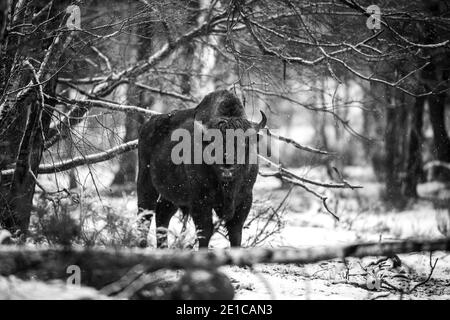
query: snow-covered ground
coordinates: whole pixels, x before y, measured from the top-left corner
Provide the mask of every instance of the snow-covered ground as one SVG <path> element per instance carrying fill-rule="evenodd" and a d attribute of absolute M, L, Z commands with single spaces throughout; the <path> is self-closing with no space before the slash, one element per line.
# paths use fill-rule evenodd
<path fill-rule="evenodd" d="M 450 254 L 443 252 L 435 252 L 432 257 L 432 264 L 439 258 L 430 280 L 408 294 L 401 295 L 399 288 L 411 288 L 428 278 L 430 271 L 430 257 L 428 253 L 418 253 L 399 256 L 402 262 L 400 267 L 390 267 L 393 261 L 388 260 L 383 272 L 386 284 L 379 290 L 370 290 L 367 282 L 373 278 L 367 275 L 378 271 L 379 266 L 367 268 L 370 263 L 377 261 L 379 257 L 370 257 L 362 259 L 347 259 L 347 266 L 341 261 L 336 260 L 306 265 L 258 265 L 253 269 L 234 267 L 225 267 L 221 270 L 230 277 L 236 289 L 236 299 L 436 299 L 450 299 Z M 354 184 L 361 184 L 364 188 L 356 190 L 317 190 L 329 196 L 329 206 L 340 218 L 339 222 L 323 209 L 322 203 L 300 188 L 294 188 L 279 212 L 283 226 L 282 230 L 266 239 L 258 246 L 283 247 L 309 247 L 344 244 L 359 242 L 416 238 L 434 239 L 442 237 L 437 228 L 436 211 L 430 202 L 420 201 L 412 204 L 402 211 L 390 210 L 378 199 L 382 186 L 373 179 L 370 170 L 363 168 L 346 168 L 344 173 Z M 106 207 L 134 220 L 137 209 L 135 192 L 114 192 L 115 196 L 108 196 L 109 192 L 107 188 L 102 190 L 102 202 L 94 195 L 91 199 L 97 212 L 101 212 Z M 277 208 L 289 189 L 280 189 L 281 185 L 278 179 L 258 177 L 254 192 L 255 203 L 251 215 L 257 214 L 258 210 L 267 206 Z M 308 177 L 324 181 L 328 180 L 318 167 L 313 170 L 303 169 L 294 170 L 300 174 L 308 173 Z M 181 225 L 180 219 L 173 218 L 170 226 L 169 243 L 180 235 Z M 251 240 L 261 227 L 255 222 L 244 230 L 244 244 Z M 211 247 L 219 248 L 228 246 L 228 242 L 220 235 L 216 233 L 211 242 Z M 421 185 L 418 192 L 424 193 L 443 187 L 434 185 Z M 194 225 L 190 221 L 185 241 L 193 240 L 194 235 Z M 153 224 L 151 240 L 154 244 L 154 225 Z"/>

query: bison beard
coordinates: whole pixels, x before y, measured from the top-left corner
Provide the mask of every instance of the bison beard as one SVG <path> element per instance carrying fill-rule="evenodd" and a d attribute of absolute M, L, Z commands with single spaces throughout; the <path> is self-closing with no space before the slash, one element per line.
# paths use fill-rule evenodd
<path fill-rule="evenodd" d="M 241 246 L 242 228 L 250 210 L 252 202 L 252 191 L 258 171 L 258 165 L 249 163 L 247 155 L 244 164 L 191 164 L 186 163 L 176 164 L 171 159 L 172 150 L 177 143 L 171 140 L 171 135 L 174 130 L 185 129 L 193 136 L 195 125 L 200 121 L 205 124 L 204 130 L 219 129 L 224 137 L 226 129 L 255 129 L 255 133 L 265 126 L 266 120 L 264 113 L 261 123 L 254 124 L 247 120 L 242 104 L 236 96 L 227 90 L 213 92 L 206 96 L 196 108 L 176 111 L 170 113 L 153 116 L 141 129 L 138 148 L 139 158 L 139 169 L 137 185 L 138 204 L 140 217 L 140 236 L 139 245 L 143 247 L 147 246 L 147 237 L 152 216 L 155 212 L 157 232 L 157 247 L 167 247 L 167 230 L 171 218 L 180 208 L 184 215 L 191 215 L 196 228 L 200 247 L 207 247 L 213 232 L 212 209 L 224 220 L 231 246 Z M 250 147 L 250 139 L 246 138 L 244 143 L 247 151 Z"/>

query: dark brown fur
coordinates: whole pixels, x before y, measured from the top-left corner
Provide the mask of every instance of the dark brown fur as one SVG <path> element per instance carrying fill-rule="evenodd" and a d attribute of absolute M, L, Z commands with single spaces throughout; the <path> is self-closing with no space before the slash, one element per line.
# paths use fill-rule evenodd
<path fill-rule="evenodd" d="M 167 238 L 162 228 L 167 230 L 171 218 L 179 207 L 184 214 L 191 214 L 198 233 L 200 247 L 207 247 L 213 231 L 212 214 L 213 209 L 221 219 L 225 220 L 225 225 L 228 231 L 229 239 L 232 246 L 241 246 L 242 228 L 252 204 L 252 190 L 258 171 L 258 164 L 252 164 L 229 165 L 185 164 L 175 165 L 171 160 L 171 149 L 179 142 L 171 141 L 171 134 L 175 129 L 184 128 L 193 134 L 194 120 L 201 121 L 209 128 L 218 128 L 223 132 L 228 128 L 245 130 L 253 126 L 246 118 L 244 110 L 238 98 L 228 91 L 215 91 L 205 97 L 201 103 L 195 108 L 154 116 L 141 129 L 139 140 L 139 171 L 137 184 L 138 204 L 140 211 L 147 210 L 155 210 L 158 241 L 158 247 L 166 245 Z M 223 170 L 230 170 L 233 174 L 231 179 L 224 180 L 219 173 Z"/>

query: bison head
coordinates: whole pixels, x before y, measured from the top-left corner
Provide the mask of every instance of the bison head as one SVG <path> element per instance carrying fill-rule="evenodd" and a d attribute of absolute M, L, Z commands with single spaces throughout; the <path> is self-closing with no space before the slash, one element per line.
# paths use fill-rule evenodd
<path fill-rule="evenodd" d="M 204 145 L 203 154 L 205 163 L 211 165 L 219 181 L 226 183 L 231 181 L 243 175 L 250 165 L 257 164 L 257 157 L 258 131 L 266 126 L 267 119 L 265 115 L 261 110 L 262 120 L 258 123 L 253 123 L 242 117 L 218 117 L 211 120 L 204 124 L 197 121 L 194 123 L 202 132 Z"/>

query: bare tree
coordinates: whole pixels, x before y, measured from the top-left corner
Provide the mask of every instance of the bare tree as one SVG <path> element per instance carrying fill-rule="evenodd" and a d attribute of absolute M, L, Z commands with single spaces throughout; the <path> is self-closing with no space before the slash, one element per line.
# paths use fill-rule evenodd
<path fill-rule="evenodd" d="M 44 141 L 49 129 L 55 103 L 46 97 L 56 95 L 56 83 L 55 74 L 62 65 L 64 52 L 70 43 L 73 35 L 72 31 L 66 29 L 66 22 L 69 16 L 65 12 L 66 3 L 61 2 L 57 5 L 50 6 L 43 0 L 33 2 L 8 2 L 2 16 L 7 16 L 6 31 L 1 40 L 1 50 L 5 57 L 2 61 L 1 70 L 0 128 L 0 152 L 3 156 L 0 165 L 2 169 L 14 164 L 14 174 L 6 177 L 2 177 L 0 188 L 0 223 L 9 229 L 16 229 L 27 230 L 36 179 L 37 169 L 40 163 L 44 147 Z M 35 29 L 37 25 L 41 26 Z"/>

